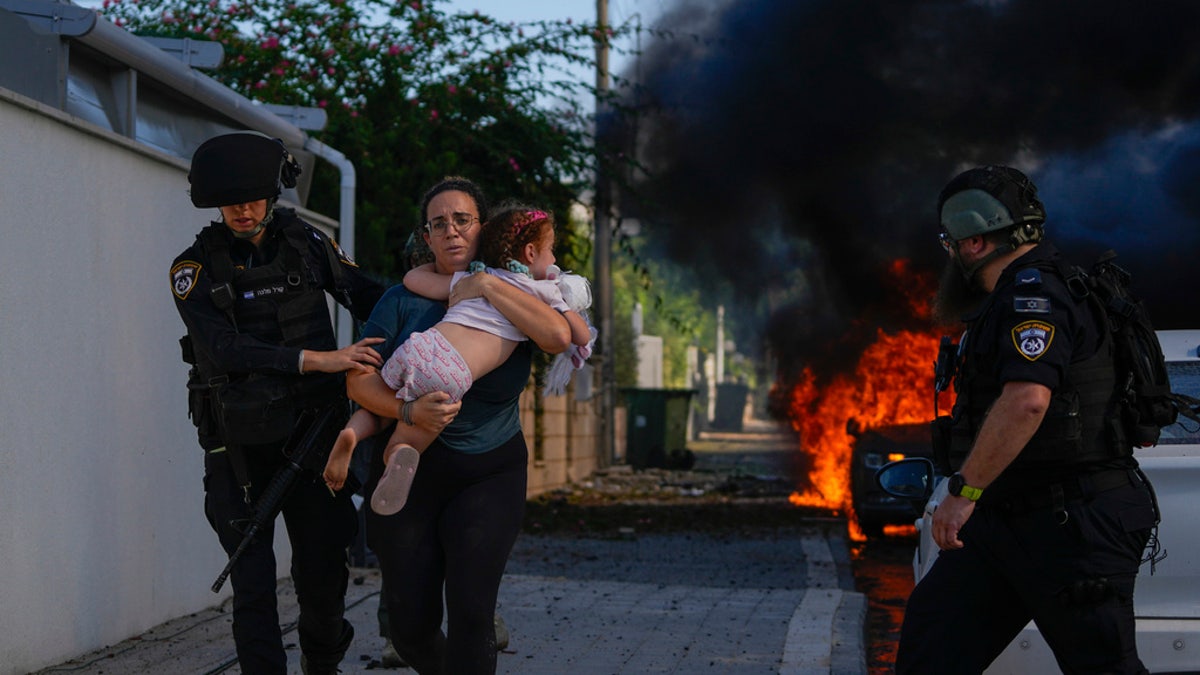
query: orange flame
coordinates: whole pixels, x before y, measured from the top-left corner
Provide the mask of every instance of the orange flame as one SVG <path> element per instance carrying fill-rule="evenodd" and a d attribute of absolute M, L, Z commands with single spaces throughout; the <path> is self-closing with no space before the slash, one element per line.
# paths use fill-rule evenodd
<path fill-rule="evenodd" d="M 932 381 L 940 334 L 931 328 L 928 332 L 901 331 L 891 334 L 877 329 L 876 340 L 861 355 L 853 373 L 835 375 L 830 382 L 819 382 L 811 369 L 806 368 L 791 394 L 790 411 L 793 426 L 800 432 L 801 448 L 811 459 L 808 487 L 793 493 L 788 499 L 794 505 L 834 509 L 847 514 L 851 539 L 858 541 L 866 540 L 853 513 L 849 482 L 852 439 L 845 427 L 852 420 L 863 429 L 896 424 L 926 422 L 933 418 Z M 921 319 L 929 316 L 928 304 L 918 301 L 914 295 L 907 298 L 915 315 Z M 909 274 L 907 260 L 893 262 L 889 272 L 899 277 Z M 939 402 L 939 410 L 949 410 L 948 391 Z"/>

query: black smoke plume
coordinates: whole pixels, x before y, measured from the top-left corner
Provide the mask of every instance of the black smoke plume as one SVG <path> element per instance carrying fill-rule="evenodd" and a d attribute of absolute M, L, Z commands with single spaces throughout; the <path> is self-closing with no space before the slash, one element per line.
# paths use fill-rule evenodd
<path fill-rule="evenodd" d="M 1000 162 L 1021 168 L 1037 183 L 1048 212 L 1047 235 L 1080 264 L 1108 248 L 1116 248 L 1160 327 L 1197 327 L 1192 270 L 1200 268 L 1200 190 L 1196 189 L 1200 168 L 1200 39 L 1200 3 L 1183 0 L 1142 3 L 1096 0 L 930 1 L 908 0 L 736 0 L 718 8 L 709 0 L 682 1 L 655 24 L 663 32 L 626 76 L 641 83 L 625 102 L 639 110 L 636 145 L 648 172 L 626 210 L 640 217 L 657 250 L 750 297 L 773 297 L 766 335 L 784 370 L 805 363 L 836 368 L 873 338 L 874 329 L 929 328 L 928 318 L 915 315 L 903 296 L 921 286 L 888 275 L 889 262 L 903 257 L 927 277 L 935 277 L 945 257 L 936 241 L 935 197 L 950 177 L 968 166 Z"/>

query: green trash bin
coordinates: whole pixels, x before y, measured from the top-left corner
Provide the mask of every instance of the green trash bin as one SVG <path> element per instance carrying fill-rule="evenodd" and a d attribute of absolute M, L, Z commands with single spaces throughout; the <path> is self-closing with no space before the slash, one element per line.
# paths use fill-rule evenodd
<path fill-rule="evenodd" d="M 621 390 L 626 408 L 626 462 L 634 468 L 667 468 L 672 452 L 685 453 L 686 449 L 690 403 L 695 391 L 690 389 L 651 389 L 627 388 Z"/>

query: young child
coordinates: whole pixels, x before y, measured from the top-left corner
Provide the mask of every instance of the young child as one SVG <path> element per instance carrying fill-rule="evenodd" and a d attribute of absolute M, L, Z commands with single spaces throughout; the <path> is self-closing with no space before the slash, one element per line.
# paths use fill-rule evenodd
<path fill-rule="evenodd" d="M 469 271 L 446 275 L 437 273 L 431 263 L 414 269 L 407 273 L 403 282 L 410 291 L 432 299 L 447 300 L 453 286 L 466 274 L 482 272 L 494 275 L 538 297 L 563 313 L 572 331 L 572 360 L 578 368 L 589 354 L 596 335 L 581 312 L 591 300 L 585 282 L 576 275 L 563 275 L 555 265 L 553 215 L 520 206 L 503 209 L 486 223 L 480 232 L 479 255 L 487 264 L 475 261 Z M 474 381 L 499 366 L 510 356 L 519 342 L 528 339 L 482 297 L 455 303 L 434 328 L 412 335 L 395 350 L 380 372 L 397 397 L 409 402 L 433 391 L 446 391 L 454 402 L 461 399 Z M 404 506 L 421 454 L 438 435 L 409 423 L 397 423 L 384 452 L 385 471 L 371 497 L 371 509 L 382 515 L 393 515 Z M 339 434 L 323 472 L 327 485 L 336 490 L 343 486 L 356 442 L 381 431 L 388 421 L 360 408 Z M 565 302 L 559 280 L 572 277 L 567 293 L 578 300 L 575 309 Z M 557 280 L 547 279 L 548 272 L 557 275 Z"/>

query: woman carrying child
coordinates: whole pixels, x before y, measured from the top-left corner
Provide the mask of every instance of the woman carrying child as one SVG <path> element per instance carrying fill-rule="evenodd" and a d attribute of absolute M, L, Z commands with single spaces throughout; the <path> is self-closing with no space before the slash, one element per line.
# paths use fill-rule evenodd
<path fill-rule="evenodd" d="M 562 315 L 540 300 L 491 274 L 470 274 L 454 286 L 449 303 L 483 296 L 528 337 L 501 366 L 474 382 L 460 402 L 450 403 L 445 392 L 430 393 L 407 405 L 414 425 L 440 434 L 424 453 L 404 509 L 388 517 L 366 510 L 367 543 L 379 558 L 393 646 L 419 675 L 494 673 L 496 665 L 494 618 L 496 598 L 508 556 L 520 530 L 526 498 L 528 450 L 521 429 L 517 402 L 529 379 L 533 343 L 547 353 L 563 353 L 570 345 L 570 327 Z M 472 181 L 451 177 L 430 188 L 423 201 L 424 237 L 434 256 L 436 271 L 446 274 L 465 270 L 478 256 L 479 218 L 487 213 L 483 193 Z M 436 326 L 446 312 L 446 303 L 419 297 L 399 284 L 383 295 L 364 328 L 363 335 L 386 339 L 377 349 L 385 361 L 410 334 Z M 377 372 L 353 374 L 346 380 L 350 398 L 380 417 L 402 418 L 395 393 Z M 370 491 L 384 471 L 383 458 L 375 456 L 365 490 Z"/>
<path fill-rule="evenodd" d="M 506 361 L 525 336 L 483 297 L 462 301 L 449 308 L 439 323 L 425 331 L 414 333 L 389 357 L 380 374 L 401 400 L 403 424 L 396 424 L 383 456 L 386 469 L 371 497 L 371 508 L 380 515 L 392 515 L 404 507 L 421 454 L 438 435 L 412 424 L 410 404 L 419 397 L 437 391 L 449 393 L 451 402 L 460 400 L 474 382 Z M 506 205 L 482 226 L 479 247 L 481 261 L 472 262 L 467 272 L 440 274 L 432 263 L 410 270 L 403 281 L 407 290 L 430 299 L 448 300 L 453 287 L 468 274 L 490 273 L 543 301 L 564 316 L 571 328 L 572 345 L 589 353 L 593 335 L 585 318 L 579 313 L 586 305 L 573 308 L 566 302 L 559 284 L 567 279 L 556 268 L 554 218 L 546 212 L 518 205 Z M 382 431 L 390 420 L 360 408 L 341 432 L 327 462 L 324 477 L 331 489 L 342 489 L 357 441 Z M 572 297 L 582 295 L 590 305 L 590 293 L 569 293 Z"/>

